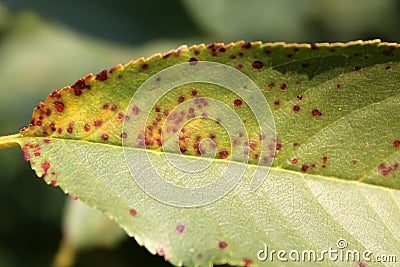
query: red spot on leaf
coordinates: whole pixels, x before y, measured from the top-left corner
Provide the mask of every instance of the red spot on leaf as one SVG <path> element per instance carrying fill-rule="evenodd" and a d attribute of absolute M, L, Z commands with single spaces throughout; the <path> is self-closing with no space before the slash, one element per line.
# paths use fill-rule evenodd
<path fill-rule="evenodd" d="M 398 148 L 400 147 L 400 140 L 395 140 L 393 143 L 393 147 Z"/>
<path fill-rule="evenodd" d="M 185 226 L 181 224 L 177 224 L 179 225 L 176 225 L 176 231 L 180 233 L 183 233 L 185 229 Z"/>
<path fill-rule="evenodd" d="M 197 96 L 198 92 L 196 90 L 192 90 L 191 95 L 193 96 Z"/>
<path fill-rule="evenodd" d="M 148 69 L 148 64 L 144 63 L 146 64 L 143 64 L 141 65 L 142 69 Z"/>
<path fill-rule="evenodd" d="M 89 124 L 85 124 L 83 128 L 85 129 L 83 130 L 87 132 L 90 131 L 91 128 Z"/>
<path fill-rule="evenodd" d="M 67 132 L 68 134 L 72 134 L 73 133 L 73 129 L 74 125 L 73 123 L 69 123 L 69 127 L 67 128 Z"/>
<path fill-rule="evenodd" d="M 271 82 L 268 84 L 269 89 L 270 88 L 271 89 L 275 87 L 275 83 Z"/>
<path fill-rule="evenodd" d="M 183 96 L 179 96 L 178 101 L 178 103 L 183 103 L 185 101 L 185 97 Z"/>
<path fill-rule="evenodd" d="M 60 113 L 64 112 L 64 110 L 65 108 L 64 103 L 57 101 L 58 102 L 54 102 L 54 107 L 57 112 Z"/>
<path fill-rule="evenodd" d="M 227 158 L 229 154 L 230 153 L 226 150 L 224 149 L 219 151 L 219 156 L 223 159 Z"/>
<path fill-rule="evenodd" d="M 107 141 L 109 139 L 109 135 L 107 134 L 102 134 L 101 137 L 103 141 Z"/>
<path fill-rule="evenodd" d="M 385 162 L 384 164 L 383 162 L 378 168 L 380 172 L 383 176 L 386 176 L 391 173 L 398 169 L 399 164 L 397 163 L 396 163 L 392 165 L 386 166 Z"/>
<path fill-rule="evenodd" d="M 111 108 L 111 111 L 114 111 L 118 110 L 118 106 L 117 105 L 113 105 Z"/>
<path fill-rule="evenodd" d="M 249 42 L 242 44 L 242 47 L 243 49 L 247 49 L 251 48 L 252 44 Z"/>
<path fill-rule="evenodd" d="M 28 149 L 26 148 L 22 148 L 23 157 L 25 161 L 30 161 L 31 157 Z"/>
<path fill-rule="evenodd" d="M 46 175 L 50 167 L 50 163 L 48 162 L 43 162 L 41 165 L 41 167 L 44 173 L 44 177 Z"/>
<path fill-rule="evenodd" d="M 132 111 L 134 115 L 138 115 L 140 110 L 138 106 L 134 106 L 132 109 Z"/>
<path fill-rule="evenodd" d="M 242 104 L 242 100 L 238 99 L 235 99 L 233 103 L 235 107 L 240 107 Z"/>
<path fill-rule="evenodd" d="M 108 71 L 106 70 L 104 70 L 102 71 L 96 75 L 95 79 L 99 81 L 103 81 L 107 80 Z"/>
<path fill-rule="evenodd" d="M 72 195 L 71 196 L 72 201 L 73 200 L 77 200 L 78 199 L 78 195 L 74 194 Z"/>
<path fill-rule="evenodd" d="M 301 171 L 306 172 L 309 168 L 310 167 L 306 164 L 303 164 L 301 168 Z"/>
<path fill-rule="evenodd" d="M 260 61 L 257 60 L 252 63 L 252 67 L 256 69 L 261 69 L 263 67 L 263 63 Z"/>
<path fill-rule="evenodd" d="M 311 115 L 315 117 L 316 116 L 322 116 L 322 113 L 318 110 L 320 109 L 313 109 L 311 113 L 313 114 Z"/>
<path fill-rule="evenodd" d="M 294 166 L 295 165 L 298 163 L 298 159 L 296 158 L 295 158 L 291 160 L 291 162 Z"/>
<path fill-rule="evenodd" d="M 252 264 L 253 262 L 251 259 L 245 258 L 244 257 L 243 261 L 246 267 L 247 266 L 248 266 Z"/>
<path fill-rule="evenodd" d="M 300 106 L 296 105 L 293 106 L 293 111 L 295 112 L 299 112 L 300 110 Z"/>
<path fill-rule="evenodd" d="M 73 89 L 74 89 L 74 93 L 76 96 L 80 96 L 81 95 L 83 90 L 87 89 L 90 90 L 91 86 L 86 84 L 84 80 L 83 79 L 79 79 L 75 84 L 70 87 Z"/>
<path fill-rule="evenodd" d="M 189 64 L 193 66 L 197 64 L 197 59 L 193 57 L 189 59 Z"/>
<path fill-rule="evenodd" d="M 94 125 L 95 127 L 99 127 L 103 124 L 102 120 L 96 120 L 95 122 L 94 120 Z"/>
<path fill-rule="evenodd" d="M 51 140 L 47 139 L 42 140 L 44 141 L 44 144 L 50 144 L 51 142 Z"/>
<path fill-rule="evenodd" d="M 286 83 L 282 83 L 280 86 L 281 91 L 282 90 L 286 90 L 288 85 Z"/>
<path fill-rule="evenodd" d="M 303 99 L 303 95 L 299 95 L 298 94 L 297 99 L 301 101 Z"/>
<path fill-rule="evenodd" d="M 218 246 L 220 249 L 224 249 L 228 246 L 227 242 L 223 241 L 220 241 L 218 245 Z"/>
<path fill-rule="evenodd" d="M 134 209 L 130 209 L 129 212 L 131 216 L 133 216 L 137 215 L 137 211 Z"/>
<path fill-rule="evenodd" d="M 275 100 L 274 103 L 274 105 L 279 106 L 280 105 L 280 101 L 279 100 Z"/>

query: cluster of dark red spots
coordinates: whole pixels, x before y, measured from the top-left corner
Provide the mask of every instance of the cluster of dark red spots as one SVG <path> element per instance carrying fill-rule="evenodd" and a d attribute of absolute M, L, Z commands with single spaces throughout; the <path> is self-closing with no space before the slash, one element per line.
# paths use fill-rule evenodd
<path fill-rule="evenodd" d="M 91 86 L 86 84 L 84 80 L 85 79 L 79 79 L 75 84 L 70 87 L 74 90 L 74 94 L 77 96 L 78 96 L 82 95 L 82 91 L 86 89 L 89 90 L 91 89 Z"/>
<path fill-rule="evenodd" d="M 252 45 L 251 42 L 245 42 L 247 43 L 243 43 L 242 46 L 243 49 L 247 49 L 251 48 Z"/>
<path fill-rule="evenodd" d="M 400 140 L 395 140 L 393 143 L 393 147 L 398 148 L 400 147 Z"/>
<path fill-rule="evenodd" d="M 52 98 L 61 98 L 61 95 L 59 91 L 58 90 L 54 90 L 53 93 L 52 92 L 49 96 Z"/>
<path fill-rule="evenodd" d="M 41 167 L 43 171 L 43 176 L 42 176 L 43 178 L 47 176 L 48 172 L 48 171 L 50 167 L 51 166 L 49 162 L 43 162 L 41 165 Z"/>
<path fill-rule="evenodd" d="M 54 102 L 54 106 L 55 110 L 59 113 L 63 113 L 65 108 L 64 103 L 59 101 L 55 101 L 57 102 Z"/>
<path fill-rule="evenodd" d="M 25 161 L 29 161 L 31 158 L 31 156 L 29 152 L 29 149 L 32 150 L 34 156 L 36 157 L 40 156 L 40 154 L 41 148 L 39 144 L 34 144 L 36 145 L 30 144 L 25 144 L 23 148 L 22 147 L 23 156 Z"/>
<path fill-rule="evenodd" d="M 313 117 L 320 116 L 322 116 L 322 113 L 318 110 L 320 109 L 315 108 L 317 109 L 313 109 L 312 112 L 311 111 Z"/>
<path fill-rule="evenodd" d="M 108 76 L 108 71 L 106 70 L 104 70 L 100 72 L 96 75 L 95 79 L 99 81 L 103 81 L 107 80 Z"/>
<path fill-rule="evenodd" d="M 70 123 L 69 124 L 69 125 L 67 129 L 67 133 L 70 134 L 74 133 L 73 132 L 74 127 L 74 123 L 72 122 Z"/>
<path fill-rule="evenodd" d="M 327 156 L 324 156 L 322 159 L 322 163 L 321 167 L 324 168 L 326 168 L 327 160 L 328 160 Z"/>
<path fill-rule="evenodd" d="M 99 120 L 95 120 L 93 124 L 95 127 L 99 127 L 103 124 L 102 120 L 98 119 Z"/>
<path fill-rule="evenodd" d="M 379 168 L 378 168 L 380 172 L 383 176 L 386 176 L 391 173 L 398 169 L 399 165 L 400 164 L 396 163 L 392 165 L 387 166 L 385 165 L 387 164 L 384 163 L 380 164 Z"/>
<path fill-rule="evenodd" d="M 252 67 L 255 69 L 261 69 L 263 67 L 263 63 L 260 61 L 257 60 L 252 62 Z"/>

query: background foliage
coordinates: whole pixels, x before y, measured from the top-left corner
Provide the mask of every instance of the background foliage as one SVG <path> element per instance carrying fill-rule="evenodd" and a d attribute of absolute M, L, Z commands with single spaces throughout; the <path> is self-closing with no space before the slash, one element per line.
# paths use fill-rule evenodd
<path fill-rule="evenodd" d="M 400 42 L 400 33 L 397 26 L 400 22 L 400 2 L 393 0 L 357 0 L 353 1 L 285 0 L 280 1 L 264 0 L 241 1 L 237 0 L 146 1 L 66 0 L 51 1 L 47 0 L 8 0 L 0 2 L 0 135 L 16 133 L 19 128 L 30 121 L 32 110 L 51 91 L 72 83 L 90 72 L 96 73 L 105 68 L 109 68 L 118 63 L 124 63 L 141 56 L 148 56 L 157 52 L 165 52 L 184 44 L 227 42 L 243 39 L 247 41 L 260 40 L 267 42 L 277 41 L 296 42 L 332 42 L 379 38 L 385 41 Z M 0 222 L 0 266 L 50 266 L 62 236 L 61 225 L 65 196 L 59 189 L 47 186 L 36 177 L 22 157 L 19 147 L 0 151 Z M 139 266 L 144 264 L 154 266 L 169 266 L 161 257 L 153 256 L 127 237 L 123 237 L 123 241 L 113 250 L 100 247 L 81 251 L 77 256 L 76 266 Z"/>

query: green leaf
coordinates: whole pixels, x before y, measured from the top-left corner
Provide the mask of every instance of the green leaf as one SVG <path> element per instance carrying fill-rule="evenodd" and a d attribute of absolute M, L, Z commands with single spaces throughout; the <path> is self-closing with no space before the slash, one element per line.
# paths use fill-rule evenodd
<path fill-rule="evenodd" d="M 257 253 L 266 244 L 270 249 L 301 250 L 336 248 L 337 240 L 344 239 L 348 242 L 348 249 L 369 250 L 375 255 L 400 255 L 400 194 L 399 163 L 400 135 L 399 88 L 400 50 L 397 45 L 376 41 L 360 42 L 345 44 L 331 44 L 299 45 L 248 43 L 201 45 L 188 48 L 182 47 L 167 54 L 139 60 L 82 79 L 72 86 L 53 93 L 35 109 L 31 125 L 17 136 L 0 139 L 0 147 L 13 143 L 21 144 L 25 160 L 29 160 L 35 172 L 49 184 L 60 186 L 63 190 L 94 208 L 101 210 L 151 251 L 163 256 L 175 265 L 196 266 L 225 263 L 236 265 L 283 266 L 278 260 L 261 262 L 257 260 Z M 243 72 L 260 88 L 271 109 L 276 125 L 276 138 L 264 138 L 253 112 L 260 108 L 249 105 L 251 101 L 215 84 L 199 83 L 184 84 L 170 91 L 154 102 L 141 99 L 136 109 L 130 105 L 131 97 L 146 80 L 165 68 L 190 61 L 195 68 L 197 61 L 211 61 L 225 64 Z M 245 173 L 234 189 L 213 203 L 193 208 L 183 208 L 162 203 L 145 193 L 136 182 L 137 175 L 151 182 L 154 178 L 144 166 L 142 161 L 126 160 L 126 152 L 134 151 L 140 159 L 148 156 L 158 171 L 172 184 L 194 187 L 213 182 L 231 165 L 245 168 Z M 161 130 L 168 138 L 162 140 L 159 132 L 169 114 L 180 104 L 198 102 L 195 108 L 201 111 L 206 97 L 218 100 L 235 112 L 244 124 L 249 139 L 245 140 L 238 135 L 232 139 L 225 127 L 233 122 L 196 118 L 187 122 L 184 133 L 180 132 L 179 147 L 189 161 L 198 165 L 210 163 L 207 175 L 192 172 L 184 174 L 170 167 L 166 158 L 179 158 L 171 147 L 162 147 L 173 135 Z M 143 136 L 132 135 L 137 129 L 124 128 L 142 111 L 138 106 L 150 104 L 151 110 Z M 201 156 L 200 139 L 213 139 L 216 146 L 216 160 Z M 249 163 L 235 162 L 235 139 L 249 149 Z M 256 169 L 269 174 L 263 184 L 253 193 L 250 187 Z M 270 171 L 267 164 L 262 164 L 264 143 L 275 157 Z M 349 262 L 337 262 L 326 260 L 322 266 L 348 266 Z M 164 80 L 162 73 L 153 77 L 155 82 Z M 372 266 L 386 266 L 386 263 L 374 262 Z M 141 173 L 131 173 L 134 164 Z M 285 266 L 297 265 L 289 261 Z M 156 86 L 152 95 L 158 95 Z M 139 146 L 142 141 L 147 147 Z"/>

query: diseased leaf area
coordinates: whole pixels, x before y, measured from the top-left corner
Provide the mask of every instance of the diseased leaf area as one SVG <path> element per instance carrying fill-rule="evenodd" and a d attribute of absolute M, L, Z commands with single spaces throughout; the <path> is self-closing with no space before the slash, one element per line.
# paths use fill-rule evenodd
<path fill-rule="evenodd" d="M 328 44 L 300 45 L 249 43 L 217 44 L 182 47 L 162 55 L 158 54 L 148 59 L 140 59 L 78 80 L 75 84 L 53 92 L 34 111 L 30 125 L 20 131 L 22 136 L 19 140 L 25 160 L 30 162 L 37 175 L 53 186 L 59 186 L 74 199 L 80 199 L 90 206 L 102 211 L 152 252 L 162 256 L 173 264 L 189 266 L 207 266 L 226 263 L 239 266 L 300 266 L 294 262 L 262 261 L 257 260 L 257 253 L 267 243 L 270 249 L 299 250 L 314 249 L 318 251 L 334 247 L 339 238 L 347 239 L 350 249 L 366 250 L 400 256 L 400 210 L 400 172 L 399 166 L 400 136 L 399 88 L 400 78 L 400 50 L 398 45 L 375 41 L 345 44 Z M 122 143 L 132 133 L 123 131 L 123 124 L 142 112 L 139 107 L 127 108 L 131 98 L 140 85 L 153 75 L 170 66 L 186 62 L 196 65 L 200 61 L 210 61 L 222 63 L 238 69 L 250 77 L 262 91 L 274 115 L 277 133 L 277 140 L 269 140 L 269 146 L 276 149 L 271 170 L 265 182 L 253 194 L 249 189 L 253 169 L 259 161 L 260 142 L 263 138 L 251 109 L 244 100 L 230 91 L 215 85 L 199 83 L 186 84 L 173 89 L 154 104 L 144 132 L 141 136 L 133 136 L 139 149 L 146 147 L 148 155 L 165 173 L 169 173 L 163 149 L 161 136 L 180 131 L 178 143 L 181 152 L 189 157 L 201 156 L 210 148 L 201 146 L 201 140 L 208 138 L 214 140 L 217 160 L 212 164 L 210 177 L 201 177 L 207 181 L 212 180 L 229 164 L 231 147 L 242 145 L 248 146 L 249 163 L 245 175 L 236 187 L 219 201 L 197 208 L 178 208 L 161 203 L 144 193 L 133 180 L 124 159 Z M 173 126 L 183 120 L 189 120 L 194 112 L 201 112 L 207 104 L 207 98 L 217 99 L 232 108 L 243 122 L 248 134 L 248 140 L 240 133 L 231 140 L 218 121 L 208 119 L 207 115 L 190 121 L 181 129 Z M 163 128 L 169 114 L 174 108 L 188 100 L 193 100 L 193 104 L 172 119 L 171 127 Z M 314 266 L 349 266 L 348 262 L 325 261 Z M 366 263 L 360 259 L 359 266 L 386 266 L 385 263 Z"/>
<path fill-rule="evenodd" d="M 278 137 L 275 145 L 277 152 L 273 166 L 285 169 L 376 184 L 399 189 L 398 159 L 400 116 L 398 111 L 399 95 L 397 87 L 399 83 L 398 66 L 399 51 L 396 46 L 377 42 L 365 43 L 360 42 L 344 46 L 340 44 L 289 45 L 279 44 L 239 43 L 226 45 L 218 44 L 183 47 L 163 55 L 156 55 L 147 60 L 140 59 L 125 66 L 118 65 L 110 70 L 105 70 L 95 75 L 88 75 L 71 86 L 50 94 L 46 102 L 36 107 L 30 126 L 21 134 L 28 136 L 81 140 L 97 143 L 106 143 L 119 146 L 129 133 L 122 132 L 122 123 L 141 111 L 133 109 L 126 112 L 126 108 L 136 89 L 148 78 L 164 68 L 183 62 L 216 61 L 236 68 L 248 75 L 261 89 L 274 113 Z M 195 109 L 200 109 L 208 103 L 202 97 L 211 97 L 222 101 L 237 111 L 251 135 L 247 141 L 240 137 L 232 141 L 234 145 L 245 143 L 249 145 L 250 163 L 258 163 L 260 136 L 256 130 L 256 123 L 250 109 L 234 93 L 211 85 L 191 84 L 170 92 L 155 105 L 144 136 L 137 138 L 148 148 L 158 150 L 162 147 L 161 130 L 167 116 L 174 107 L 188 99 L 196 99 L 196 104 L 175 120 L 189 119 Z M 216 123 L 199 119 L 186 126 L 180 134 L 180 152 L 192 155 L 200 155 L 205 152 L 198 143 L 207 136 L 217 143 L 217 157 L 229 159 L 229 138 Z M 27 144 L 25 152 L 28 157 L 38 155 L 37 148 Z M 170 127 L 167 131 L 173 132 L 178 130 Z"/>

